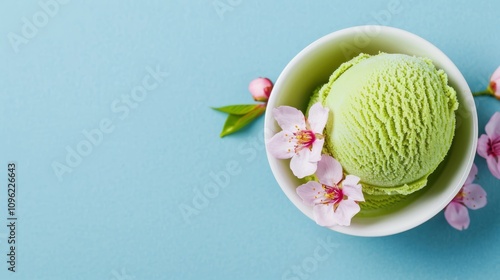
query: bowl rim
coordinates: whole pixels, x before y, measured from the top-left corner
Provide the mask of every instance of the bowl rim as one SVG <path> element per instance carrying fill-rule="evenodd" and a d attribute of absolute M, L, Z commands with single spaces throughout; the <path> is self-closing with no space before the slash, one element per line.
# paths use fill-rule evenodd
<path fill-rule="evenodd" d="M 361 25 L 347 28 L 332 32 L 316 40 L 307 46 L 296 55 L 286 66 L 280 74 L 274 86 L 273 91 L 268 102 L 268 109 L 265 114 L 264 127 L 266 143 L 272 135 L 272 132 L 275 122 L 270 109 L 275 107 L 279 95 L 275 92 L 279 92 L 284 85 L 286 78 L 293 72 L 296 65 L 321 46 L 327 43 L 347 35 L 354 36 L 361 34 L 369 34 L 371 30 L 378 29 L 376 36 L 385 36 L 396 35 L 403 40 L 409 40 L 417 42 L 422 48 L 439 57 L 441 63 L 446 65 L 445 71 L 448 76 L 449 80 L 453 80 L 456 84 L 457 95 L 461 94 L 464 99 L 471 102 L 466 102 L 471 113 L 472 121 L 472 128 L 473 132 L 469 152 L 466 156 L 466 168 L 467 172 L 460 174 L 460 183 L 453 186 L 453 191 L 449 190 L 445 200 L 444 200 L 433 209 L 416 216 L 411 222 L 407 222 L 403 224 L 396 224 L 388 228 L 380 228 L 367 230 L 360 227 L 353 227 L 333 226 L 328 228 L 337 232 L 355 236 L 371 237 L 392 235 L 406 231 L 419 226 L 433 217 L 443 210 L 459 191 L 464 183 L 473 164 L 476 152 L 478 129 L 477 116 L 477 112 L 471 91 L 465 79 L 457 67 L 446 54 L 430 42 L 415 34 L 405 30 L 393 27 L 377 25 Z M 278 184 L 289 200 L 304 214 L 313 220 L 312 211 L 312 207 L 304 204 L 295 192 L 295 188 L 291 188 L 288 184 L 288 175 L 280 171 L 281 167 L 279 165 L 280 159 L 276 159 L 270 154 L 266 144 L 266 152 L 269 164 L 273 174 Z"/>

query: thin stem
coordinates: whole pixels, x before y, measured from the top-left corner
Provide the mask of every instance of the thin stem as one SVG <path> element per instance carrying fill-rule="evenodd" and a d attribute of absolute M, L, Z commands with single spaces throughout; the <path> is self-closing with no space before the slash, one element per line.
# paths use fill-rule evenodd
<path fill-rule="evenodd" d="M 484 91 L 472 93 L 473 96 L 479 96 L 488 95 L 492 95 L 492 93 L 490 91 L 486 90 Z"/>

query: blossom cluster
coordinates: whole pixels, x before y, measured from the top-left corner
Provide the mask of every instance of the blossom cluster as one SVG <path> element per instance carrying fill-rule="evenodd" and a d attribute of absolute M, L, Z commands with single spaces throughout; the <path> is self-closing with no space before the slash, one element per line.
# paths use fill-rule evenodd
<path fill-rule="evenodd" d="M 358 202 L 364 201 L 362 190 L 359 177 L 352 175 L 345 176 L 341 165 L 336 159 L 329 155 L 321 153 L 325 141 L 323 133 L 328 118 L 329 110 L 316 102 L 309 110 L 308 118 L 298 109 L 288 106 L 281 106 L 273 109 L 273 115 L 282 130 L 273 136 L 267 143 L 267 147 L 270 154 L 279 159 L 290 159 L 290 167 L 294 175 L 300 179 L 314 174 L 318 181 L 309 181 L 295 189 L 298 195 L 306 205 L 313 207 L 313 216 L 316 223 L 322 226 L 332 226 L 336 225 L 349 226 L 353 217 L 361 210 Z"/>
<path fill-rule="evenodd" d="M 486 192 L 479 184 L 472 184 L 478 172 L 478 167 L 474 164 L 469 174 L 465 183 L 459 192 L 448 205 L 445 209 L 444 214 L 446 219 L 451 226 L 459 230 L 467 229 L 470 223 L 470 219 L 468 209 L 475 210 L 484 207 L 487 203 L 487 197 Z M 496 112 L 486 125 L 485 130 L 486 133 L 481 135 L 478 140 L 477 154 L 486 159 L 488 168 L 493 176 L 500 180 L 500 112 Z M 488 95 L 493 96 L 500 100 L 500 68 L 499 66 L 490 78 L 490 81 L 486 90 L 481 92 L 474 93 L 473 96 Z"/>

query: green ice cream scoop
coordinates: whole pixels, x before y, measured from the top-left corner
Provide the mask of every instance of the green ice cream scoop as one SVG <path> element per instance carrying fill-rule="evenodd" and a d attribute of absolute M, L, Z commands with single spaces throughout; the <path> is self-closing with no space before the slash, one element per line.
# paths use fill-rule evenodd
<path fill-rule="evenodd" d="M 401 198 L 422 188 L 427 184 L 427 178 L 444 159 L 452 143 L 455 127 L 455 111 L 459 108 L 455 90 L 448 85 L 447 75 L 441 70 L 437 69 L 429 59 L 399 54 L 381 53 L 373 56 L 362 54 L 343 64 L 333 73 L 328 82 L 319 89 L 311 99 L 311 104 L 319 100 L 330 109 L 330 115 L 325 130 L 326 148 L 342 165 L 346 173 L 360 177 L 364 193 L 371 195 L 394 195 L 394 199 Z"/>

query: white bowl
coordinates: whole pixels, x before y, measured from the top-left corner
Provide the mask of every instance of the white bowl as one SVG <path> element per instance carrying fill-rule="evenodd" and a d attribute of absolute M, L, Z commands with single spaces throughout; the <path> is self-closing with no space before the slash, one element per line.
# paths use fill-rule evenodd
<path fill-rule="evenodd" d="M 438 69 L 443 69 L 448 75 L 449 83 L 457 92 L 460 106 L 456 113 L 457 121 L 455 136 L 447 158 L 427 186 L 417 197 L 403 207 L 385 214 L 371 217 L 354 217 L 350 227 L 337 226 L 329 227 L 334 231 L 357 236 L 383 236 L 399 233 L 415 227 L 425 222 L 441 211 L 453 198 L 463 185 L 472 166 L 476 150 L 478 130 L 476 109 L 471 92 L 464 78 L 453 62 L 438 48 L 422 38 L 409 32 L 391 27 L 370 25 L 349 28 L 334 32 L 319 39 L 308 46 L 293 58 L 281 73 L 273 89 L 266 112 L 265 121 L 266 141 L 280 130 L 271 113 L 273 108 L 283 105 L 292 106 L 304 110 L 314 89 L 327 82 L 330 75 L 341 64 L 361 53 L 376 54 L 380 52 L 406 54 L 430 58 Z M 293 204 L 312 220 L 312 207 L 305 205 L 296 193 L 296 188 L 304 182 L 296 178 L 292 173 L 289 166 L 289 160 L 276 159 L 267 151 L 268 160 L 273 173 L 280 187 Z"/>

